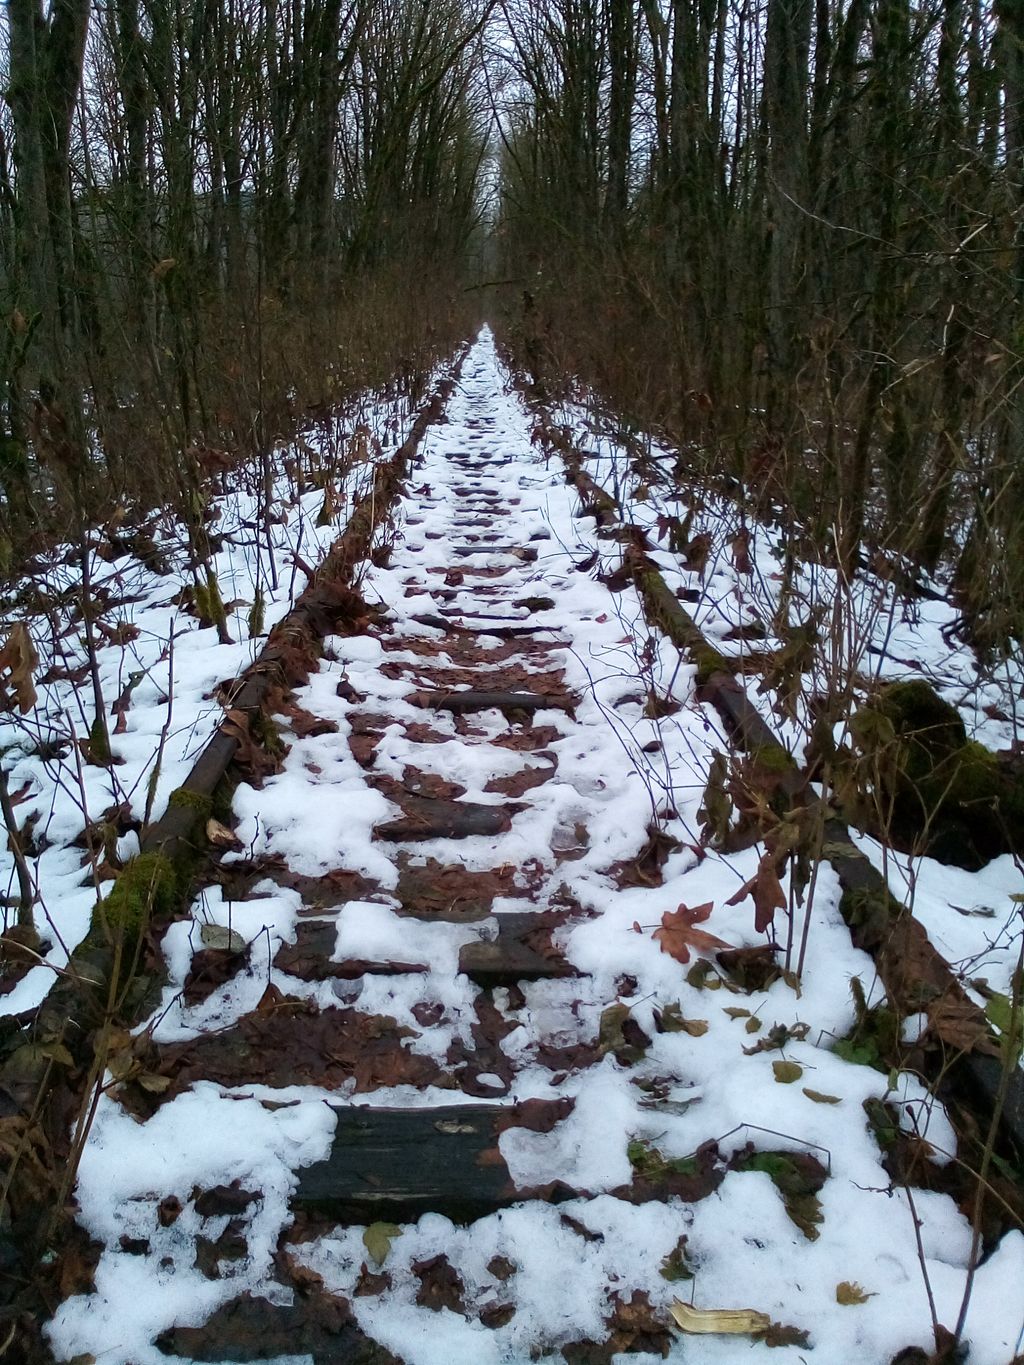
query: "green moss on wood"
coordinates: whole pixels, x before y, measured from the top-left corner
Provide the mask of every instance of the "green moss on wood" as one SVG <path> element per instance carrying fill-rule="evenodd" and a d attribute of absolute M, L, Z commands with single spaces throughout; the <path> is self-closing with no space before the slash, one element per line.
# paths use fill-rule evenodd
<path fill-rule="evenodd" d="M 257 588 L 252 606 L 249 613 L 247 623 L 250 638 L 256 638 L 264 633 L 266 602 L 262 591 Z"/>
<path fill-rule="evenodd" d="M 856 1014 L 856 1025 L 847 1038 L 851 1044 L 870 1047 L 876 1055 L 876 1060 L 871 1063 L 884 1069 L 898 1064 L 901 1039 L 902 1021 L 898 1012 L 893 1008 L 887 996 L 873 1006 L 869 1006 L 863 986 L 858 976 L 854 976 L 850 983 Z"/>
<path fill-rule="evenodd" d="M 697 649 L 690 651 L 697 668 L 696 677 L 698 683 L 703 685 L 709 682 L 715 673 L 733 674 L 735 667 L 734 663 L 708 643 L 704 643 Z"/>
<path fill-rule="evenodd" d="M 226 613 L 216 574 L 208 568 L 205 585 L 197 581 L 193 586 L 193 600 L 198 617 L 203 625 L 216 627 L 220 630 L 226 629 Z"/>
<path fill-rule="evenodd" d="M 179 875 L 170 859 L 159 853 L 142 853 L 131 861 L 120 874 L 114 888 L 94 913 L 94 923 L 114 934 L 121 933 L 134 940 L 141 934 L 153 915 L 171 915 L 176 910 L 180 883 Z"/>
<path fill-rule="evenodd" d="M 213 623 L 208 590 L 203 584 L 196 582 L 192 589 L 192 596 L 197 616 L 203 625 L 209 625 Z"/>
<path fill-rule="evenodd" d="M 863 794 L 876 787 L 879 795 L 874 812 L 869 802 L 858 801 L 856 809 L 866 811 L 865 823 L 904 850 L 927 852 L 943 861 L 975 868 L 1000 853 L 1024 848 L 1020 833 L 1024 811 L 1024 773 L 968 737 L 960 714 L 922 679 L 886 685 L 854 718 L 851 729 L 859 751 L 858 768 L 854 775 Z"/>
<path fill-rule="evenodd" d="M 657 1182 L 673 1174 L 691 1176 L 698 1173 L 698 1163 L 691 1157 L 669 1159 L 664 1157 L 659 1150 L 642 1140 L 636 1139 L 628 1142 L 627 1155 L 633 1169 L 638 1176 Z"/>
<path fill-rule="evenodd" d="M 765 743 L 750 752 L 750 757 L 752 761 L 764 774 L 783 775 L 797 771 L 795 762 L 787 750 L 780 744 L 771 744 Z"/>
<path fill-rule="evenodd" d="M 216 574 L 211 570 L 207 570 L 207 596 L 212 623 L 221 629 L 226 626 L 226 613 Z"/>
<path fill-rule="evenodd" d="M 969 740 L 950 758 L 948 778 L 949 799 L 960 804 L 994 803 L 1002 794 L 1002 774 L 996 755 L 976 741 Z"/>
<path fill-rule="evenodd" d="M 657 570 L 647 567 L 637 567 L 634 576 L 636 585 L 644 600 L 648 619 L 679 647 L 687 653 L 696 666 L 697 683 L 704 684 L 717 672 L 732 674 L 735 665 L 705 638 L 693 620 L 680 605 Z"/>
<path fill-rule="evenodd" d="M 89 731 L 89 761 L 96 766 L 109 766 L 112 758 L 107 727 L 103 716 L 96 716 Z"/>
<path fill-rule="evenodd" d="M 184 809 L 194 812 L 197 819 L 208 820 L 213 812 L 213 798 L 205 793 L 194 792 L 184 787 L 179 787 L 172 792 L 168 801 L 168 807 Z"/>
<path fill-rule="evenodd" d="M 233 799 L 235 791 L 239 783 L 239 778 L 230 768 L 218 783 L 213 793 L 211 805 L 211 812 L 212 816 L 223 823 L 228 824 L 233 812 Z"/>
<path fill-rule="evenodd" d="M 279 757 L 283 756 L 286 751 L 286 747 L 280 735 L 280 730 L 273 718 L 266 713 L 258 710 L 250 714 L 249 721 L 250 734 L 259 747 L 272 756 Z"/>
<path fill-rule="evenodd" d="M 850 930 L 856 930 L 855 941 L 859 946 L 867 948 L 877 946 L 885 940 L 892 922 L 899 912 L 899 907 L 887 891 L 880 889 L 858 888 L 844 891 L 840 901 L 840 911 Z"/>
<path fill-rule="evenodd" d="M 916 679 L 888 684 L 880 692 L 874 707 L 890 720 L 897 734 L 927 736 L 927 747 L 930 751 L 945 752 L 961 747 L 966 742 L 966 732 L 963 721 L 955 707 L 941 698 L 924 679 Z"/>

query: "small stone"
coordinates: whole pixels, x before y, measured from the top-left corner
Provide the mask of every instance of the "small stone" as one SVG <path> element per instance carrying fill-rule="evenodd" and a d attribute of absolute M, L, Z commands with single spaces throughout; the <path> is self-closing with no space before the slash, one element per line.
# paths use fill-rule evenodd
<path fill-rule="evenodd" d="M 209 923 L 201 925 L 200 934 L 202 942 L 206 948 L 241 953 L 245 951 L 247 945 L 245 939 L 236 931 L 225 926 Z"/>
<path fill-rule="evenodd" d="M 352 979 L 335 978 L 332 982 L 332 991 L 339 1000 L 346 1004 L 350 1004 L 356 1001 L 362 993 L 364 984 L 363 979 L 360 977 Z"/>
<path fill-rule="evenodd" d="M 478 1085 L 486 1088 L 499 1090 L 503 1092 L 507 1090 L 507 1085 L 500 1077 L 493 1073 L 482 1073 L 475 1078 Z"/>

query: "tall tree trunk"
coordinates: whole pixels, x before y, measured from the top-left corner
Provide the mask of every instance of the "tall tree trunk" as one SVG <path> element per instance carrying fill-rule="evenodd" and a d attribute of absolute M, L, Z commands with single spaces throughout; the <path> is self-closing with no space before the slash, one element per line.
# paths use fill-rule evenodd
<path fill-rule="evenodd" d="M 605 222 L 611 239 L 615 245 L 622 246 L 629 198 L 632 123 L 637 71 L 636 22 L 632 0 L 608 0 L 607 26 L 609 62 L 608 155 L 608 174 L 605 207 Z"/>
<path fill-rule="evenodd" d="M 806 324 L 803 317 L 805 264 L 802 251 L 806 207 L 808 203 L 807 158 L 808 149 L 807 102 L 812 0 L 769 0 L 765 40 L 763 117 L 765 146 L 765 193 L 770 219 L 768 246 L 767 314 L 766 332 L 770 373 L 770 420 L 783 429 L 790 423 L 794 397 L 792 389 L 799 362 L 797 337 Z"/>
<path fill-rule="evenodd" d="M 74 226 L 69 154 L 71 125 L 81 79 L 82 61 L 90 10 L 89 0 L 54 0 L 45 16 L 38 0 L 15 0 L 8 6 L 11 38 L 9 99 L 14 123 L 14 156 L 19 188 L 15 219 L 17 272 L 23 285 L 15 304 L 31 321 L 34 342 L 29 360 L 40 377 L 39 386 L 64 421 L 70 457 L 82 466 L 86 456 Z"/>
<path fill-rule="evenodd" d="M 128 308 L 132 339 L 152 349 L 155 343 L 155 315 L 152 268 L 154 261 L 151 234 L 151 214 L 147 154 L 150 102 L 145 63 L 145 43 L 141 33 L 139 0 L 115 0 L 116 25 L 113 40 L 121 91 L 126 139 L 126 154 L 123 177 L 125 230 L 128 268 Z"/>

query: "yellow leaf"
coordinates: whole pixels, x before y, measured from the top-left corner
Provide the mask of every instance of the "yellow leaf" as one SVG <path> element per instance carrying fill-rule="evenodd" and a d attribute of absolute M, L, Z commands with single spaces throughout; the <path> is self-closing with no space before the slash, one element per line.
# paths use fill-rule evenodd
<path fill-rule="evenodd" d="M 679 1003 L 675 1002 L 667 1005 L 661 1010 L 658 1025 L 660 1031 L 668 1033 L 683 1031 L 686 1022 Z"/>
<path fill-rule="evenodd" d="M 852 1306 L 864 1303 L 875 1294 L 867 1292 L 856 1282 L 849 1282 L 845 1281 L 839 1283 L 836 1288 L 836 1300 L 838 1304 L 845 1306 Z"/>
<path fill-rule="evenodd" d="M 719 1309 L 699 1310 L 675 1298 L 670 1307 L 671 1316 L 681 1331 L 691 1334 L 738 1334 L 757 1335 L 767 1330 L 771 1324 L 770 1316 L 752 1309 Z"/>
<path fill-rule="evenodd" d="M 135 1077 L 141 1068 L 139 1063 L 129 1049 L 112 1053 L 106 1058 L 107 1068 L 115 1081 L 120 1082 L 125 1082 Z"/>
<path fill-rule="evenodd" d="M 803 1092 L 808 1098 L 817 1103 L 832 1105 L 837 1104 L 841 1102 L 840 1097 L 817 1091 L 810 1088 L 804 1087 Z"/>
<path fill-rule="evenodd" d="M 163 1094 L 169 1087 L 171 1082 L 170 1077 L 146 1072 L 137 1077 L 137 1083 L 146 1091 L 153 1094 Z"/>
<path fill-rule="evenodd" d="M 803 1073 L 803 1068 L 795 1062 L 784 1060 L 779 1060 L 772 1063 L 773 1072 L 776 1082 L 783 1084 L 791 1084 L 800 1078 Z"/>
<path fill-rule="evenodd" d="M 400 1226 L 386 1222 L 377 1222 L 368 1226 L 364 1232 L 362 1240 L 369 1255 L 378 1266 L 383 1264 L 389 1253 L 392 1241 L 401 1231 Z"/>
<path fill-rule="evenodd" d="M 745 1027 L 745 1031 L 750 1034 L 758 1032 L 762 1027 L 762 1022 L 759 1017 L 753 1016 L 747 1020 Z"/>

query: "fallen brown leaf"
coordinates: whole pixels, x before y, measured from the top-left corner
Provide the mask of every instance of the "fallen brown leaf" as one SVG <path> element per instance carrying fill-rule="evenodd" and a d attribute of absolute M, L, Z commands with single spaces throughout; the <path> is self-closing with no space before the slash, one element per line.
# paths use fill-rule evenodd
<path fill-rule="evenodd" d="M 844 1281 L 837 1284 L 835 1295 L 837 1303 L 843 1306 L 861 1305 L 874 1295 L 864 1290 L 859 1283 Z"/>
<path fill-rule="evenodd" d="M 992 1038 L 985 1014 L 968 999 L 958 999 L 948 992 L 929 1004 L 927 1010 L 930 1029 L 949 1047 L 968 1053 L 976 1051 L 999 1056 L 999 1048 Z"/>
<path fill-rule="evenodd" d="M 776 855 L 770 851 L 762 856 L 755 876 L 743 885 L 726 903 L 730 905 L 739 905 L 748 895 L 753 898 L 755 909 L 755 931 L 762 934 L 773 923 L 775 910 L 786 906 L 786 898 L 776 868 Z"/>
<path fill-rule="evenodd" d="M 682 964 L 689 962 L 691 950 L 704 953 L 730 947 L 727 943 L 710 933 L 694 927 L 709 917 L 713 908 L 713 902 L 708 902 L 696 907 L 688 907 L 682 903 L 676 910 L 663 913 L 661 927 L 654 931 L 653 937 L 659 944 L 662 950 Z"/>
<path fill-rule="evenodd" d="M 0 651 L 0 673 L 6 672 L 9 676 L 0 683 L 0 705 L 10 711 L 13 702 L 7 691 L 8 684 L 13 690 L 13 700 L 21 714 L 25 714 L 35 706 L 37 697 L 33 679 L 39 660 L 27 626 L 20 621 L 13 624 Z"/>

